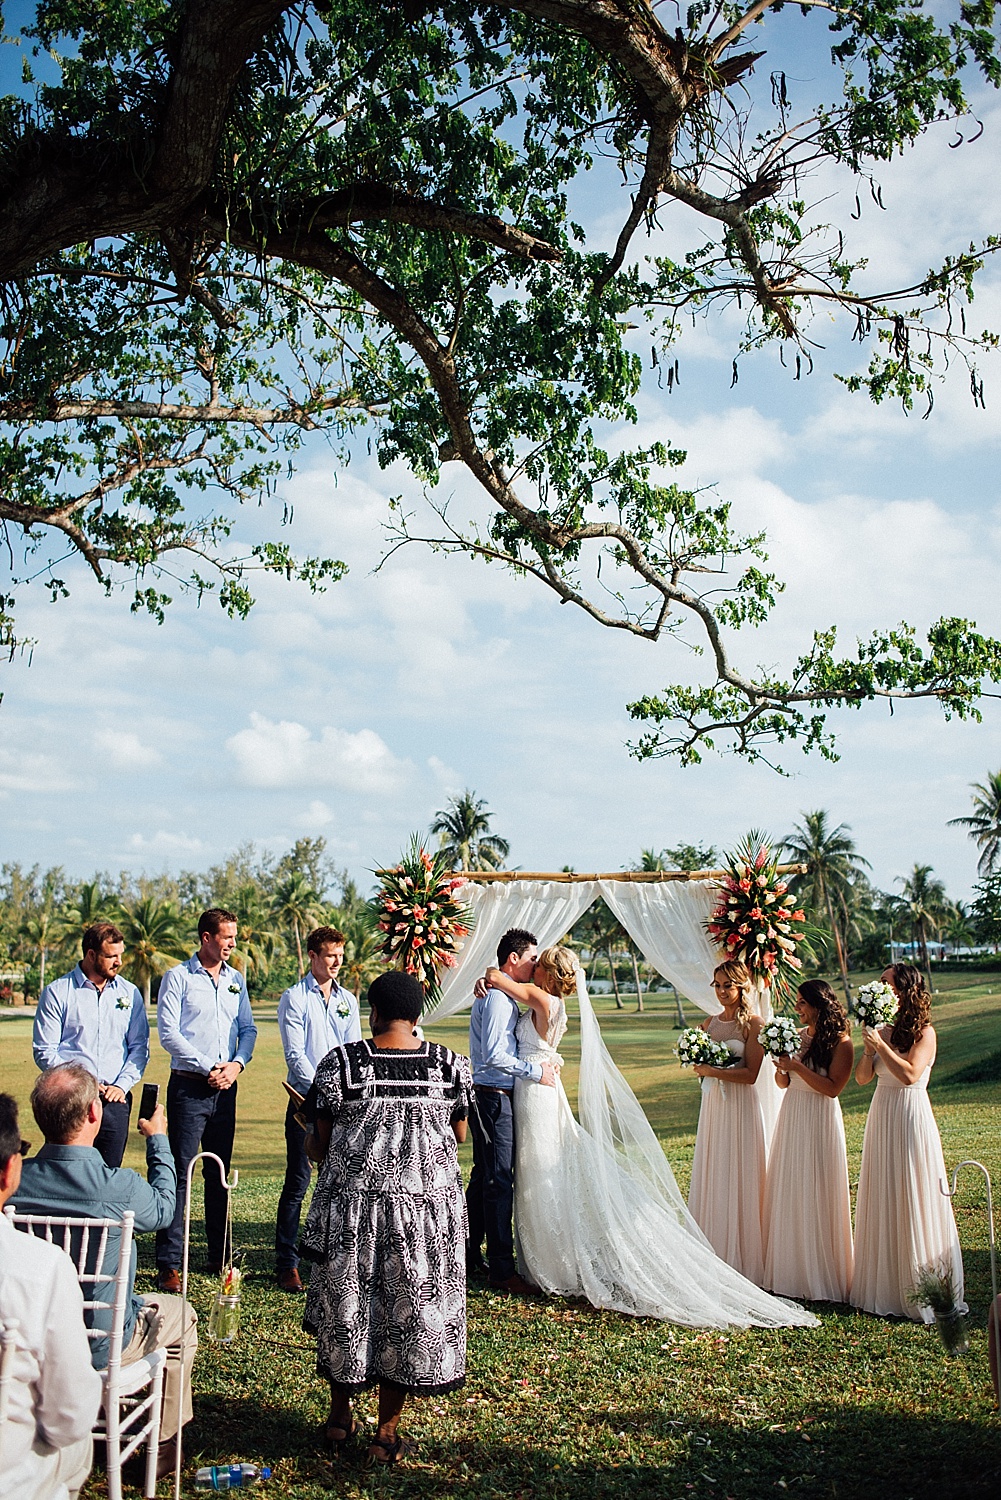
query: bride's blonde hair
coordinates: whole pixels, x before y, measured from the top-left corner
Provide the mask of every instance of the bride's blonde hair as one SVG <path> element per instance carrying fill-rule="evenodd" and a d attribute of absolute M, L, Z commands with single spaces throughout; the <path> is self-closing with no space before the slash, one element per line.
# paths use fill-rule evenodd
<path fill-rule="evenodd" d="M 564 997 L 576 992 L 576 976 L 577 964 L 576 955 L 568 948 L 556 945 L 543 950 L 537 961 L 537 965 L 543 969 L 553 982 L 552 993 Z"/>
<path fill-rule="evenodd" d="M 726 960 L 714 969 L 713 977 L 714 983 L 717 976 L 722 974 L 727 983 L 736 987 L 740 991 L 734 1019 L 740 1025 L 746 1036 L 747 1028 L 752 1015 L 752 992 L 754 988 L 754 981 L 750 971 L 744 963 L 738 960 Z"/>

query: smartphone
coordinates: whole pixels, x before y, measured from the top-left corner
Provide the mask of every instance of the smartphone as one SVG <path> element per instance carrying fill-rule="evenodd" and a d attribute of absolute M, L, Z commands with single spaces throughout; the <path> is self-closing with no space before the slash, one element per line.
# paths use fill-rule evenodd
<path fill-rule="evenodd" d="M 144 1083 L 142 1091 L 138 1118 L 149 1120 L 152 1116 L 158 1105 L 160 1086 L 155 1083 Z"/>

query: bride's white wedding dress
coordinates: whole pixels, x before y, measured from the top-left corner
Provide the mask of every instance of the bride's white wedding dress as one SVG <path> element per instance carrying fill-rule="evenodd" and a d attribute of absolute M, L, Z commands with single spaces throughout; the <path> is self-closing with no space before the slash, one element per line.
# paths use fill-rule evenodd
<path fill-rule="evenodd" d="M 579 986 L 582 1030 L 581 1113 L 590 1130 L 577 1123 L 560 1080 L 554 1088 L 517 1079 L 514 1094 L 516 1142 L 514 1215 L 520 1272 L 546 1292 L 586 1298 L 595 1307 L 662 1319 L 690 1327 L 757 1326 L 814 1326 L 818 1320 L 799 1306 L 767 1294 L 719 1259 L 687 1210 L 662 1151 L 634 1096 L 607 1054 L 582 982 Z M 516 1030 L 519 1058 L 560 1063 L 556 1049 L 567 1027 L 566 1003 L 554 996 L 546 1040 L 538 1036 L 530 1010 L 520 1018 Z"/>

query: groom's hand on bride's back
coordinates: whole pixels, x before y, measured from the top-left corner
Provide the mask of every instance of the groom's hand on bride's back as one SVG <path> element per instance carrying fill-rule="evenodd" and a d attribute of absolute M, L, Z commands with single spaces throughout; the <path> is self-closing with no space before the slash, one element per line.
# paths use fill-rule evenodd
<path fill-rule="evenodd" d="M 542 1062 L 542 1075 L 539 1081 L 542 1085 L 555 1086 L 558 1076 L 558 1069 L 548 1062 Z"/>

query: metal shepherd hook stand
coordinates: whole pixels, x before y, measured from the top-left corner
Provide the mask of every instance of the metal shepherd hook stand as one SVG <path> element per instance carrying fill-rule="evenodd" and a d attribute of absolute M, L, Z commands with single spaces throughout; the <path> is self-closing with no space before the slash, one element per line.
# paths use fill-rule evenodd
<path fill-rule="evenodd" d="M 990 1176 L 985 1166 L 979 1160 L 967 1159 L 960 1162 L 954 1169 L 951 1175 L 951 1187 L 944 1183 L 940 1184 L 942 1193 L 951 1199 L 956 1195 L 958 1173 L 965 1167 L 974 1167 L 982 1173 L 986 1183 L 991 1279 L 991 1304 L 988 1321 L 988 1327 L 993 1316 L 993 1339 L 997 1370 L 1001 1373 L 1001 1319 L 997 1315 L 996 1303 L 998 1294 L 996 1248 L 994 1221 L 992 1187 Z"/>
<path fill-rule="evenodd" d="M 182 1280 L 182 1323 L 179 1356 L 179 1366 L 177 1432 L 178 1437 L 174 1479 L 174 1500 L 180 1500 L 182 1461 L 182 1411 L 187 1329 L 187 1302 L 189 1263 L 192 1175 L 198 1161 L 213 1161 L 219 1168 L 221 1183 L 227 1194 L 227 1225 L 230 1253 L 232 1253 L 231 1218 L 231 1195 L 238 1182 L 239 1172 L 234 1168 L 229 1178 L 224 1164 L 219 1156 L 210 1152 L 199 1152 L 188 1164 L 186 1175 L 186 1190 L 183 1245 Z"/>

